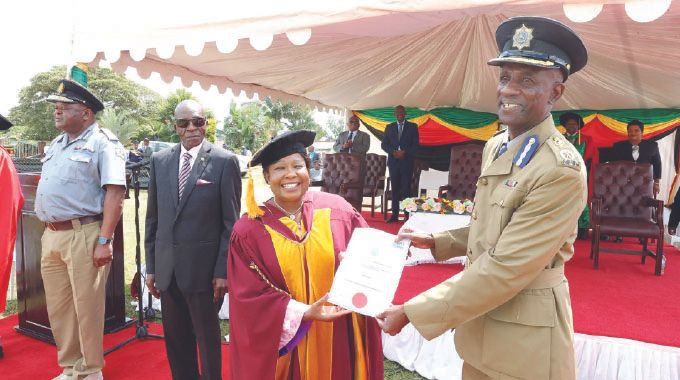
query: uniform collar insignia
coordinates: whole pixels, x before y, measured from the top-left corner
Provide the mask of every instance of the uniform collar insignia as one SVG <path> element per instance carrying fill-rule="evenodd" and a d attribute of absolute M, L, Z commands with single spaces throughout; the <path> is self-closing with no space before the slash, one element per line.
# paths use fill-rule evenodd
<path fill-rule="evenodd" d="M 516 29 L 513 38 L 513 43 L 512 47 L 514 47 L 519 50 L 530 47 L 531 41 L 533 38 L 533 28 L 529 28 L 522 24 L 522 26 Z"/>
<path fill-rule="evenodd" d="M 530 135 L 525 139 L 517 153 L 513 159 L 514 163 L 521 168 L 527 165 L 533 156 L 537 149 L 540 144 L 538 135 Z"/>

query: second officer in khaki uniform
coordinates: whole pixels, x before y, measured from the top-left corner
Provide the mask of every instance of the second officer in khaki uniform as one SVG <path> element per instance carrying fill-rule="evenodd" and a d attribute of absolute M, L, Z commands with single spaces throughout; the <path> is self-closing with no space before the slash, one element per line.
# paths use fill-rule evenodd
<path fill-rule="evenodd" d="M 497 92 L 500 122 L 509 127 L 489 140 L 484 149 L 481 174 L 478 181 L 474 209 L 469 227 L 432 235 L 402 231 L 399 237 L 411 239 L 413 246 L 431 249 L 437 261 L 463 255 L 468 257 L 466 270 L 399 306 L 393 306 L 377 317 L 385 332 L 396 335 L 408 321 L 428 340 L 454 328 L 456 349 L 464 361 L 463 379 L 575 379 L 572 316 L 568 284 L 564 274 L 564 265 L 572 256 L 578 218 L 586 203 L 587 191 L 585 167 L 579 154 L 556 129 L 550 112 L 554 104 L 563 94 L 567 77 L 585 66 L 587 55 L 584 45 L 575 33 L 557 21 L 536 17 L 518 17 L 503 22 L 495 33 L 501 55 L 488 63 L 501 68 Z"/>
<path fill-rule="evenodd" d="M 58 363 L 63 372 L 54 379 L 63 380 L 99 380 L 103 378 L 101 370 L 104 366 L 103 347 L 103 334 L 105 311 L 105 289 L 111 261 L 113 233 L 121 215 L 125 189 L 125 151 L 115 135 L 95 123 L 95 113 L 103 109 L 103 103 L 84 87 L 73 81 L 62 80 L 59 93 L 49 96 L 48 101 L 55 103 L 54 119 L 56 127 L 63 131 L 51 144 L 45 156 L 35 202 L 36 215 L 46 226 L 42 239 L 41 273 L 44 283 L 48 315 L 58 351 Z"/>

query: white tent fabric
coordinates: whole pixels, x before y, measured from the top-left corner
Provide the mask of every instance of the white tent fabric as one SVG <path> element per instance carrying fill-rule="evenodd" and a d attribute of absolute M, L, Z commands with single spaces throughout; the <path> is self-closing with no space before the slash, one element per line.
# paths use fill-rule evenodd
<path fill-rule="evenodd" d="M 581 35 L 589 50 L 589 64 L 582 72 L 569 79 L 565 96 L 557 105 L 557 109 L 672 108 L 680 107 L 680 77 L 675 73 L 680 57 L 680 6 L 674 5 L 659 19 L 650 23 L 636 23 L 626 15 L 623 4 L 606 4 L 598 17 L 588 23 L 574 23 L 565 18 L 562 1 L 532 1 L 470 0 L 451 2 L 430 0 L 417 2 L 399 1 L 356 1 L 341 5 L 323 5 L 306 1 L 294 3 L 287 8 L 264 9 L 262 16 L 246 18 L 246 14 L 217 13 L 201 24 L 172 26 L 156 23 L 146 29 L 138 28 L 97 33 L 95 28 L 86 28 L 89 34 L 77 34 L 76 39 L 77 50 L 91 51 L 98 45 L 100 51 L 92 63 L 108 58 L 115 70 L 121 72 L 130 67 L 135 68 L 143 78 L 157 71 L 165 81 L 170 81 L 178 75 L 185 85 L 197 81 L 205 88 L 215 85 L 221 91 L 231 88 L 235 93 L 243 89 L 250 97 L 255 93 L 322 106 L 363 109 L 400 104 L 427 109 L 439 106 L 455 106 L 478 111 L 495 112 L 496 68 L 486 65 L 487 60 L 497 54 L 494 36 L 495 27 L 507 17 L 530 14 L 551 17 L 566 23 Z M 311 30 L 311 37 L 305 45 L 293 46 L 284 34 L 274 35 L 272 45 L 264 51 L 256 51 L 241 39 L 236 47 L 236 39 L 249 35 L 254 39 L 263 37 L 266 48 L 268 33 L 299 30 L 304 42 L 306 31 Z M 200 42 L 198 47 L 191 47 L 188 41 Z"/>

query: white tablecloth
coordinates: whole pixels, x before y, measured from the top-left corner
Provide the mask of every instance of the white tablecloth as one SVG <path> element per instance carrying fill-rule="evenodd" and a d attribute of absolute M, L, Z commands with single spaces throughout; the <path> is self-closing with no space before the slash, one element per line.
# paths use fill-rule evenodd
<path fill-rule="evenodd" d="M 405 228 L 410 228 L 414 230 L 430 233 L 439 232 L 463 227 L 469 224 L 470 215 L 444 214 L 418 212 L 410 214 L 409 219 L 404 225 Z M 407 260 L 406 265 L 410 266 L 425 263 L 436 263 L 431 254 L 430 250 L 411 247 L 411 257 Z M 444 264 L 464 263 L 466 258 L 465 256 L 453 258 L 442 262 Z"/>

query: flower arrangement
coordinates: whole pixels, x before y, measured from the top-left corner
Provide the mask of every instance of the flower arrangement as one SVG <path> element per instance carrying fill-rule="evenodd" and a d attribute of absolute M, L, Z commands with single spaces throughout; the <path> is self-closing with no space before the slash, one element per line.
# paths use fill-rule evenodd
<path fill-rule="evenodd" d="M 436 198 L 423 196 L 421 197 L 406 198 L 400 202 L 400 208 L 408 212 L 426 212 L 444 214 L 471 214 L 474 206 L 473 202 L 467 199 L 463 200 L 450 200 L 443 198 Z"/>

